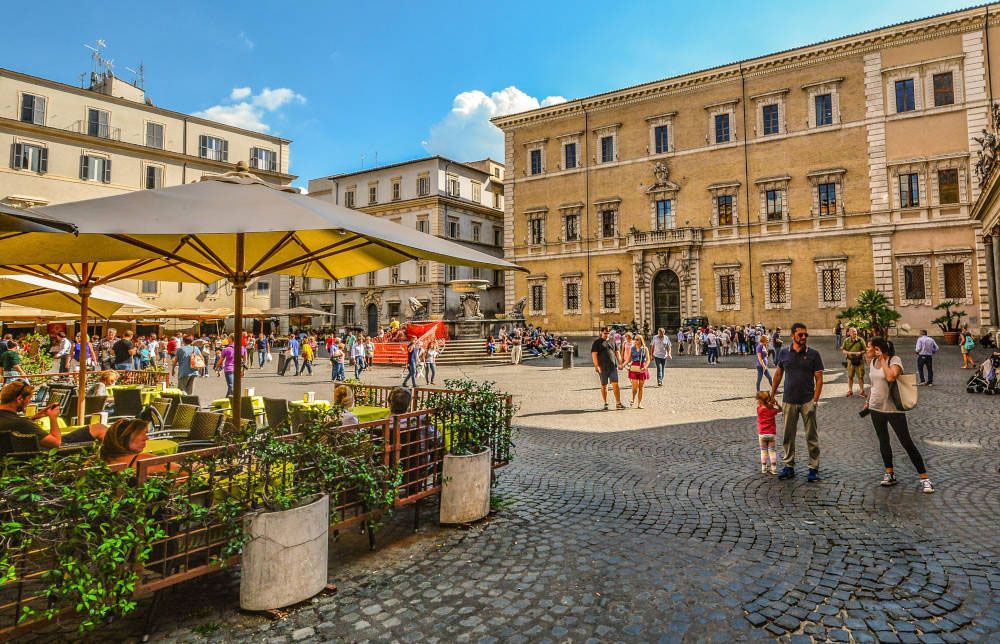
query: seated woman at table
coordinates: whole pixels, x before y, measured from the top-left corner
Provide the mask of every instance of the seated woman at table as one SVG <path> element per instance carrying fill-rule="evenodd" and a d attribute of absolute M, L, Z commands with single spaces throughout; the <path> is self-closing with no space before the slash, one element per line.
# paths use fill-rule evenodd
<path fill-rule="evenodd" d="M 359 424 L 359 420 L 356 415 L 351 412 L 354 406 L 354 400 L 353 389 L 346 385 L 341 384 L 334 388 L 333 397 L 333 405 L 342 409 L 341 416 L 341 426 Z"/>
<path fill-rule="evenodd" d="M 102 444 L 100 452 L 103 459 L 108 465 L 125 464 L 131 467 L 138 461 L 156 457 L 156 455 L 145 451 L 148 438 L 149 423 L 141 419 L 119 419 L 108 428 Z M 163 467 L 151 468 L 151 471 L 163 471 Z"/>
<path fill-rule="evenodd" d="M 119 377 L 118 372 L 113 370 L 104 370 L 99 372 L 97 382 L 91 388 L 87 395 L 98 396 L 110 396 L 107 387 L 115 385 Z"/>

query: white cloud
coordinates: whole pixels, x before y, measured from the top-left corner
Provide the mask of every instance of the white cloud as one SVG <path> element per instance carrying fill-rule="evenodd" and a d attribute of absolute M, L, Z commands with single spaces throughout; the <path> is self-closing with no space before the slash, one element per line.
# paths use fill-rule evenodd
<path fill-rule="evenodd" d="M 271 128 L 264 120 L 268 113 L 274 114 L 287 105 L 294 103 L 302 104 L 306 102 L 306 98 L 288 88 L 265 88 L 254 96 L 251 86 L 233 88 L 229 95 L 231 103 L 214 105 L 193 115 L 253 131 L 266 132 Z"/>
<path fill-rule="evenodd" d="M 474 160 L 489 156 L 495 159 L 503 159 L 503 136 L 501 131 L 489 122 L 490 118 L 539 108 L 566 102 L 566 98 L 559 96 L 549 96 L 540 101 L 514 86 L 487 94 L 479 89 L 460 93 L 454 99 L 451 111 L 441 120 L 431 127 L 428 139 L 421 144 L 430 152 L 461 160 Z"/>
<path fill-rule="evenodd" d="M 249 50 L 254 50 L 255 44 L 244 32 L 240 32 L 239 37 L 245 47 Z"/>

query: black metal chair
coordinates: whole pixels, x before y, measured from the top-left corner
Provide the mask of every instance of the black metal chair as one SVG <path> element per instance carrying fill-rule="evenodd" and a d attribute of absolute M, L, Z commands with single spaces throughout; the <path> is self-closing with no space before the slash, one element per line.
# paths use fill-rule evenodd
<path fill-rule="evenodd" d="M 183 403 L 183 395 L 174 393 L 162 393 L 160 400 L 166 400 L 171 403 L 164 417 L 165 422 L 168 427 L 172 424 L 174 414 L 178 406 Z"/>
<path fill-rule="evenodd" d="M 255 410 L 253 406 L 253 400 L 249 397 L 241 397 L 241 419 L 248 419 L 253 421 L 257 427 L 265 424 L 265 418 L 266 412 Z M 234 402 L 234 398 L 230 396 L 230 408 L 232 408 Z"/>
<path fill-rule="evenodd" d="M 65 407 L 61 415 L 68 425 L 79 424 L 85 424 L 88 418 L 93 414 L 102 412 L 106 405 L 108 396 L 87 395 L 85 399 L 85 405 L 84 418 L 77 423 L 72 422 L 76 417 L 78 397 L 74 394 L 69 397 Z"/>
<path fill-rule="evenodd" d="M 288 400 L 279 398 L 269 398 L 265 397 L 264 402 L 267 427 L 278 427 L 289 424 L 289 415 Z"/>
<path fill-rule="evenodd" d="M 113 393 L 115 408 L 114 418 L 135 417 L 139 415 L 143 408 L 141 393 L 140 389 L 115 389 Z"/>
<path fill-rule="evenodd" d="M 41 451 L 41 446 L 37 436 L 29 434 L 22 434 L 15 432 L 4 432 L 10 439 L 11 452 L 23 452 L 28 453 L 33 452 L 37 453 Z"/>

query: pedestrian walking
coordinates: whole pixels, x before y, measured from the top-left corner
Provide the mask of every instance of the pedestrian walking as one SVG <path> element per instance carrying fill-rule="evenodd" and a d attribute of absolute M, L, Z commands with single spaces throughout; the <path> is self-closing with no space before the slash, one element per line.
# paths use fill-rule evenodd
<path fill-rule="evenodd" d="M 72 358 L 72 346 L 65 332 L 57 332 L 56 340 L 52 345 L 51 350 L 55 359 L 58 361 L 58 373 L 70 373 L 70 365 Z"/>
<path fill-rule="evenodd" d="M 967 329 L 963 329 L 960 338 L 960 344 L 963 361 L 962 369 L 974 369 L 976 365 L 971 353 L 975 346 L 975 340 L 972 334 Z"/>
<path fill-rule="evenodd" d="M 679 356 L 684 354 L 685 335 L 683 329 L 678 329 L 676 337 Z"/>
<path fill-rule="evenodd" d="M 819 461 L 820 451 L 816 415 L 818 402 L 822 394 L 824 365 L 819 352 L 807 346 L 808 332 L 806 325 L 796 322 L 791 327 L 792 345 L 778 352 L 775 371 L 770 394 L 774 398 L 778 388 L 785 379 L 785 385 L 782 400 L 782 410 L 784 414 L 783 451 L 783 467 L 778 478 L 783 480 L 794 478 L 795 444 L 799 418 L 803 421 L 809 456 L 808 482 L 819 481 Z"/>
<path fill-rule="evenodd" d="M 117 370 L 134 370 L 134 357 L 137 351 L 133 342 L 132 343 L 133 332 L 127 329 L 123 333 L 121 338 L 116 341 L 112 347 L 114 358 L 114 368 Z"/>
<path fill-rule="evenodd" d="M 652 341 L 653 352 L 653 356 L 656 367 L 657 379 L 657 386 L 662 387 L 665 371 L 666 359 L 672 359 L 672 348 L 670 338 L 665 332 L 665 328 L 659 328 Z"/>
<path fill-rule="evenodd" d="M 365 343 L 363 337 L 359 338 L 355 338 L 351 333 L 349 340 L 353 338 L 354 342 L 350 346 L 350 354 L 354 367 L 354 373 L 355 379 L 360 379 L 366 367 Z"/>
<path fill-rule="evenodd" d="M 836 349 L 840 349 L 843 343 L 843 327 L 842 322 L 838 320 L 834 328 L 835 346 Z"/>
<path fill-rule="evenodd" d="M 720 339 L 710 327 L 706 332 L 705 339 L 705 343 L 707 347 L 707 356 L 708 364 L 717 364 L 720 341 Z"/>
<path fill-rule="evenodd" d="M 339 342 L 335 339 L 331 345 L 329 352 L 332 370 L 331 377 L 333 381 L 342 381 L 345 379 L 344 364 L 345 354 Z"/>
<path fill-rule="evenodd" d="M 425 365 L 426 365 L 425 374 L 425 379 L 427 384 L 433 385 L 436 374 L 436 357 L 439 354 L 437 340 L 431 342 L 426 352 Z"/>
<path fill-rule="evenodd" d="M 181 346 L 176 349 L 174 353 L 173 363 L 171 371 L 177 376 L 178 387 L 188 395 L 193 395 L 194 382 L 200 374 L 205 365 L 205 359 L 200 349 L 193 345 L 193 336 L 187 335 L 183 337 Z"/>
<path fill-rule="evenodd" d="M 756 384 L 756 389 L 759 393 L 762 380 L 765 376 L 770 386 L 774 384 L 769 370 L 768 359 L 768 349 L 769 339 L 766 334 L 761 336 L 755 348 L 755 364 L 757 373 Z"/>
<path fill-rule="evenodd" d="M 237 349 L 240 353 L 239 361 L 241 364 L 246 357 L 246 349 L 237 339 L 235 335 L 231 335 L 228 342 L 218 354 L 216 365 L 217 370 L 221 369 L 226 381 L 227 387 L 226 397 L 230 397 L 234 395 L 234 373 L 237 366 Z"/>
<path fill-rule="evenodd" d="M 418 385 L 416 380 L 419 356 L 421 348 L 419 343 L 415 339 L 411 338 L 406 348 L 407 354 L 406 374 L 403 381 L 403 385 L 404 389 L 410 381 L 413 387 L 415 389 Z"/>
<path fill-rule="evenodd" d="M 511 362 L 514 366 L 520 364 L 522 356 L 522 344 L 523 340 L 522 336 L 522 332 L 520 328 L 515 329 L 510 341 L 511 349 L 510 354 L 511 358 Z"/>
<path fill-rule="evenodd" d="M 610 328 L 605 326 L 601 329 L 600 336 L 593 344 L 591 350 L 592 359 L 595 370 L 599 376 L 601 384 L 601 392 L 604 410 L 608 410 L 607 391 L 609 383 L 612 387 L 617 409 L 625 409 L 621 402 L 618 375 L 619 366 L 618 359 L 618 353 L 613 343 L 609 338 Z"/>
<path fill-rule="evenodd" d="M 866 396 L 864 383 L 865 371 L 865 354 L 867 350 L 866 343 L 858 335 L 856 327 L 849 327 L 848 332 L 848 337 L 841 346 L 841 350 L 846 360 L 848 386 L 847 397 L 853 397 L 853 382 L 856 377 L 860 391 L 860 396 Z"/>
<path fill-rule="evenodd" d="M 302 359 L 302 365 L 299 373 L 307 371 L 310 376 L 313 375 L 312 368 L 314 357 L 314 350 L 311 343 L 306 341 L 301 344 L 300 351 L 300 355 Z"/>
<path fill-rule="evenodd" d="M 643 408 L 642 401 L 645 381 L 649 378 L 648 367 L 650 359 L 649 352 L 642 335 L 637 335 L 633 338 L 629 361 L 628 374 L 632 390 L 631 404 L 639 409 Z"/>
<path fill-rule="evenodd" d="M 906 414 L 896 406 L 890 391 L 891 383 L 895 382 L 903 373 L 902 360 L 895 354 L 893 344 L 883 338 L 877 336 L 868 339 L 866 356 L 870 365 L 870 396 L 862 415 L 867 411 L 871 418 L 879 443 L 879 448 L 885 470 L 880 486 L 889 487 L 897 483 L 894 471 L 892 450 L 888 430 L 890 425 L 918 473 L 922 492 L 930 494 L 935 491 L 927 473 L 924 461 L 909 432 Z"/>
<path fill-rule="evenodd" d="M 298 376 L 300 371 L 299 358 L 301 350 L 301 345 L 294 333 L 290 333 L 288 340 L 288 348 L 289 356 L 285 363 L 286 371 L 290 363 L 294 363 L 295 370 L 293 375 Z"/>
<path fill-rule="evenodd" d="M 929 336 L 926 329 L 922 329 L 916 342 L 915 351 L 917 358 L 917 367 L 919 379 L 918 385 L 933 386 L 933 356 L 939 349 L 935 340 Z"/>
<path fill-rule="evenodd" d="M 758 444 L 760 452 L 761 474 L 769 473 L 773 475 L 778 474 L 776 444 L 776 415 L 781 412 L 776 403 L 766 391 L 758 391 L 756 396 L 757 404 L 757 422 Z"/>

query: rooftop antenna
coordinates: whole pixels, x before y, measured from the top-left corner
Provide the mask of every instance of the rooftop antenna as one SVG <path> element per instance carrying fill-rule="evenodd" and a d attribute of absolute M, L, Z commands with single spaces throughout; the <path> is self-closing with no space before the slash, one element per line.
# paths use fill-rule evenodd
<path fill-rule="evenodd" d="M 378 167 L 378 153 L 379 152 L 375 151 L 374 158 L 374 166 L 372 167 Z"/>
<path fill-rule="evenodd" d="M 364 169 L 365 158 L 365 154 L 363 152 L 361 155 L 361 169 Z"/>
<path fill-rule="evenodd" d="M 104 57 L 103 52 L 107 45 L 106 41 L 102 39 L 96 39 L 96 47 L 88 44 L 83 44 L 87 49 L 91 50 L 92 68 L 91 77 L 92 85 L 98 82 L 103 81 L 105 77 L 113 76 L 113 60 Z"/>
<path fill-rule="evenodd" d="M 132 73 L 134 77 L 132 84 L 136 87 L 140 89 L 144 89 L 144 65 L 140 62 L 137 70 L 126 66 L 126 70 Z"/>

